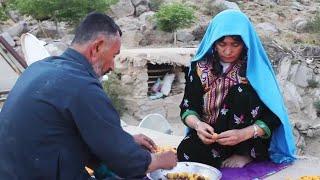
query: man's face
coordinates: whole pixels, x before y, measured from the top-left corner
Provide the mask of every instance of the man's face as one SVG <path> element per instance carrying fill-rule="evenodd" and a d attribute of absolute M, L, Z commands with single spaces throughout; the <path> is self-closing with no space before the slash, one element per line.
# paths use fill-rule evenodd
<path fill-rule="evenodd" d="M 117 36 L 111 39 L 106 39 L 106 41 L 104 43 L 104 47 L 102 50 L 101 55 L 99 59 L 101 67 L 101 76 L 105 75 L 105 74 L 114 69 L 114 57 L 120 53 L 121 41 L 120 36 L 118 33 Z"/>

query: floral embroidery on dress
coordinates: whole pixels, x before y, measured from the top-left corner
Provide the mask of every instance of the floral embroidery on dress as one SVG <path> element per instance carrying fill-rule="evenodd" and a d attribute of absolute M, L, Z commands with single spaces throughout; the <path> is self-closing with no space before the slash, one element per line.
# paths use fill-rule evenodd
<path fill-rule="evenodd" d="M 259 108 L 261 107 L 257 106 L 256 108 L 251 111 L 251 114 L 254 119 L 256 116 L 257 116 Z"/>
<path fill-rule="evenodd" d="M 254 148 L 252 148 L 250 153 L 251 157 L 256 158 L 256 154 Z"/>
<path fill-rule="evenodd" d="M 241 87 L 239 85 L 238 90 L 238 92 L 242 93 L 241 92 L 243 91 Z"/>
<path fill-rule="evenodd" d="M 243 123 L 244 117 L 242 114 L 240 117 L 239 117 L 234 114 L 235 125 L 236 124 L 238 124 Z"/>
<path fill-rule="evenodd" d="M 183 155 L 186 160 L 189 160 L 189 156 L 184 153 Z"/>
<path fill-rule="evenodd" d="M 220 157 L 220 153 L 214 149 L 211 150 L 211 151 L 213 158 L 215 158 Z"/>
<path fill-rule="evenodd" d="M 225 104 L 224 103 L 223 107 L 220 112 L 221 112 L 222 115 L 226 115 L 226 113 L 230 110 L 228 109 L 227 109 Z"/>
<path fill-rule="evenodd" d="M 184 106 L 185 107 L 189 107 L 189 103 L 188 105 L 189 102 L 188 99 L 184 99 L 183 107 Z"/>
<path fill-rule="evenodd" d="M 183 140 L 189 139 L 190 137 L 191 136 L 186 136 Z"/>

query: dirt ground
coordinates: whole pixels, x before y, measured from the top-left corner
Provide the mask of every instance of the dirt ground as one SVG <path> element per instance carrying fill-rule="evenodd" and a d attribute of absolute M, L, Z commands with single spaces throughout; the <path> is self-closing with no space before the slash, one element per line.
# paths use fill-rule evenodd
<path fill-rule="evenodd" d="M 303 176 L 320 176 L 320 159 L 315 157 L 309 157 L 305 156 L 303 157 L 299 157 L 297 161 L 291 166 L 273 175 L 272 175 L 265 179 L 267 180 L 297 180 Z"/>
<path fill-rule="evenodd" d="M 299 156 L 295 162 L 290 166 L 266 178 L 266 180 L 299 180 L 300 177 L 305 176 L 316 176 L 314 175 L 320 176 L 320 158 L 308 156 Z M 124 127 L 124 129 L 131 134 L 135 134 L 142 133 L 148 136 L 154 140 L 159 146 L 167 146 L 176 147 L 179 143 L 182 140 L 183 136 L 179 136 L 163 134 L 149 129 L 141 128 L 134 126 L 133 126 L 128 125 Z"/>
<path fill-rule="evenodd" d="M 320 137 L 316 137 L 311 139 L 309 138 L 307 138 L 306 141 L 306 147 L 305 149 L 306 155 L 312 156 L 320 158 Z M 320 168 L 319 171 L 320 173 Z"/>

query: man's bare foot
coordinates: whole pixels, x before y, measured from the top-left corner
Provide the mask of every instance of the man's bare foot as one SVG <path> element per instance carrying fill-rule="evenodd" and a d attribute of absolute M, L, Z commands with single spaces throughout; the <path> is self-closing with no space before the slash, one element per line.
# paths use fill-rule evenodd
<path fill-rule="evenodd" d="M 221 167 L 239 168 L 241 168 L 245 166 L 247 164 L 252 161 L 252 160 L 253 159 L 248 156 L 242 156 L 234 154 L 235 155 L 233 155 L 224 161 L 222 163 Z"/>

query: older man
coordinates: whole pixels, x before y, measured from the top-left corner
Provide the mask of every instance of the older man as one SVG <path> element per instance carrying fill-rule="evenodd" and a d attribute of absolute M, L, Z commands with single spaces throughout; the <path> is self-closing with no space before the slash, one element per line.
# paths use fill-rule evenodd
<path fill-rule="evenodd" d="M 120 51 L 121 40 L 120 42 L 121 31 L 111 18 L 106 15 L 98 13 L 90 13 L 81 23 L 77 29 L 71 47 L 64 52 L 61 56 L 51 57 L 37 62 L 28 67 L 20 77 L 11 91 L 0 115 L 0 179 L 48 179 L 88 179 L 89 176 L 85 170 L 85 166 L 93 167 L 103 163 L 119 176 L 130 179 L 143 176 L 147 172 L 162 168 L 170 168 L 176 165 L 176 156 L 172 151 L 156 155 L 151 153 L 140 146 L 141 145 L 152 151 L 155 147 L 151 140 L 144 136 L 132 137 L 121 128 L 119 116 L 102 87 L 99 78 L 114 68 L 114 58 Z"/>

